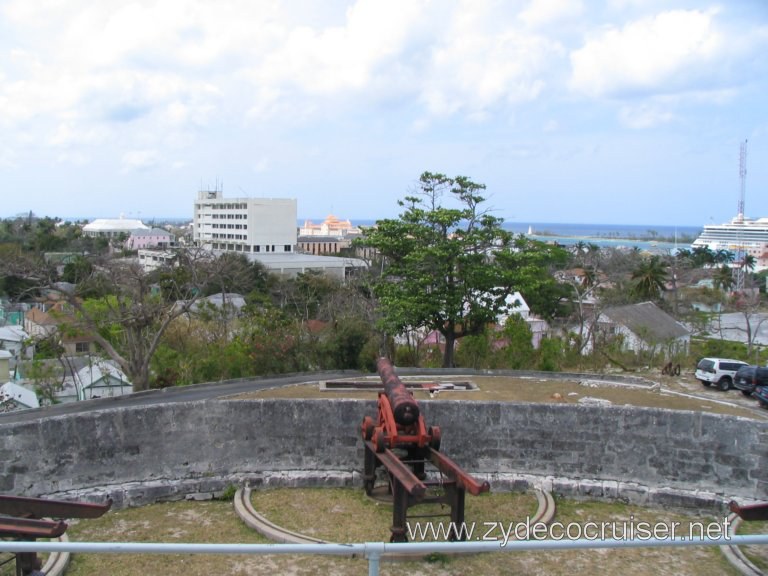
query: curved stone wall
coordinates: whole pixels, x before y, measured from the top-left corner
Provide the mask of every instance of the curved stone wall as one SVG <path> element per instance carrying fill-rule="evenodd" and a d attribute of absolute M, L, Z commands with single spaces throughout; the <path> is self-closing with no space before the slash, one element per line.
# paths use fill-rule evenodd
<path fill-rule="evenodd" d="M 108 410 L 15 423 L 0 423 L 0 488 L 1 492 L 37 496 L 80 496 L 108 492 L 120 506 L 185 497 L 202 497 L 223 490 L 230 482 L 312 484 L 350 484 L 358 481 L 363 451 L 357 428 L 364 414 L 375 415 L 375 402 L 348 400 L 216 400 Z M 490 477 L 497 485 L 540 480 L 558 492 L 608 497 L 649 503 L 689 505 L 706 504 L 718 496 L 760 500 L 768 498 L 768 423 L 743 418 L 700 413 L 641 408 L 546 404 L 430 401 L 421 403 L 428 424 L 442 426 L 444 452 L 469 471 Z"/>

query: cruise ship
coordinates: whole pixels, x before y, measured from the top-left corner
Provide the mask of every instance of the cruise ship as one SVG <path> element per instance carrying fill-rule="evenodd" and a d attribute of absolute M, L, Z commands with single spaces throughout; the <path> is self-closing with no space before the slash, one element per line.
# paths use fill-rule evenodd
<path fill-rule="evenodd" d="M 768 267 L 768 218 L 753 219 L 739 215 L 734 218 L 728 223 L 717 225 L 705 225 L 703 232 L 692 244 L 692 248 L 701 247 L 709 247 L 711 251 L 727 250 L 735 254 L 745 253 L 754 257 L 756 261 L 755 271 L 759 271 Z"/>

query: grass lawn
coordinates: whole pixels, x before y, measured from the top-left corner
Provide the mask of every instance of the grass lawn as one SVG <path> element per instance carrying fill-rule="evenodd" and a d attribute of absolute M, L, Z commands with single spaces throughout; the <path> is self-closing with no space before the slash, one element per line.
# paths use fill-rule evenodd
<path fill-rule="evenodd" d="M 472 574 L 529 575 L 564 575 L 621 574 L 631 576 L 662 574 L 709 576 L 736 574 L 715 546 L 690 548 L 624 549 L 599 549 L 578 551 L 521 552 L 432 557 L 428 560 L 388 562 L 382 564 L 381 575 L 404 576 L 422 575 L 445 576 Z M 73 540 L 90 541 L 264 543 L 264 539 L 247 528 L 234 513 L 231 502 L 174 502 L 111 512 L 99 519 L 83 521 L 72 525 L 68 532 Z M 367 560 L 313 556 L 97 555 L 75 555 L 68 574 L 78 576 L 114 575 L 119 576 L 153 574 L 199 576 L 213 574 L 244 575 L 359 575 L 367 573 Z M 338 542 L 380 541 L 388 539 L 391 511 L 386 505 L 373 502 L 364 496 L 362 489 L 276 489 L 254 492 L 253 502 L 259 512 L 283 526 Z M 620 537 L 627 522 L 680 523 L 683 530 L 689 521 L 717 521 L 662 510 L 608 503 L 560 500 L 556 520 L 566 525 L 572 521 L 581 526 L 590 521 L 616 521 L 619 527 L 616 537 Z M 482 528 L 474 534 L 478 539 L 493 526 L 519 523 L 536 510 L 535 497 L 530 493 L 493 493 L 467 499 L 466 521 Z M 500 529 L 490 532 L 499 537 Z"/>

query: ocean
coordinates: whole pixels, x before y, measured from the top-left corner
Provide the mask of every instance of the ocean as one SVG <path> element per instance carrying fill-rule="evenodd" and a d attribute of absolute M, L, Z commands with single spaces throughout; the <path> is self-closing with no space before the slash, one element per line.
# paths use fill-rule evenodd
<path fill-rule="evenodd" d="M 703 229 L 702 227 L 658 225 L 589 224 L 522 222 L 505 222 L 504 225 L 506 229 L 519 233 L 526 233 L 531 229 L 535 235 L 551 235 L 581 238 L 610 238 L 643 239 L 654 237 L 666 238 L 697 237 Z"/>
<path fill-rule="evenodd" d="M 566 246 L 580 242 L 592 243 L 602 247 L 635 247 L 650 251 L 665 252 L 680 247 L 687 247 L 696 239 L 704 227 L 657 225 L 596 224 L 528 222 L 505 222 L 504 228 L 517 234 L 526 234 L 535 239 L 543 241 L 555 241 Z M 375 220 L 353 220 L 352 224 L 360 226 L 369 226 L 374 224 Z M 312 222 L 323 222 L 322 218 Z"/>

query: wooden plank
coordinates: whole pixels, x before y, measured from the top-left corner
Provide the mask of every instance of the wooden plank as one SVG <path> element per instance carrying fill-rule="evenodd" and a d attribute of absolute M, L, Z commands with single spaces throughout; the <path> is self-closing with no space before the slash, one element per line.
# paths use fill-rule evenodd
<path fill-rule="evenodd" d="M 486 481 L 481 483 L 461 468 L 453 461 L 442 453 L 430 447 L 430 461 L 444 474 L 456 482 L 458 486 L 473 495 L 477 495 L 490 490 L 490 484 Z"/>
<path fill-rule="evenodd" d="M 109 499 L 103 504 L 64 501 L 6 495 L 0 495 L 0 513 L 10 516 L 32 518 L 99 518 L 111 508 L 113 500 Z"/>
<path fill-rule="evenodd" d="M 367 446 L 386 469 L 396 477 L 403 486 L 407 493 L 416 497 L 420 497 L 425 493 L 427 489 L 423 482 L 416 477 L 408 466 L 401 461 L 391 450 L 387 449 L 380 453 L 377 453 L 372 442 L 366 441 Z"/>
<path fill-rule="evenodd" d="M 62 521 L 57 522 L 44 520 L 22 518 L 4 517 L 0 517 L 0 536 L 25 539 L 48 538 L 56 538 L 64 534 L 67 528 L 67 524 Z"/>

